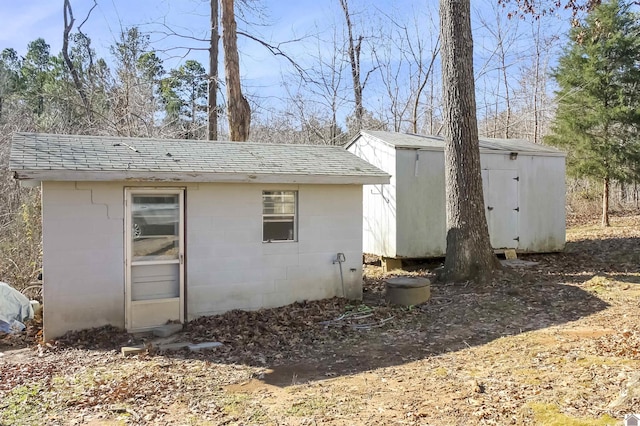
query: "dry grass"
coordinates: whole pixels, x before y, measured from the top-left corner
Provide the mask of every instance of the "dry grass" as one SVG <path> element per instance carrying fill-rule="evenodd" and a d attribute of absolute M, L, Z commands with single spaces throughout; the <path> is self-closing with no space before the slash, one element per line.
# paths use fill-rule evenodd
<path fill-rule="evenodd" d="M 527 256 L 538 265 L 503 276 L 489 289 L 432 285 L 433 300 L 422 306 L 407 308 L 385 306 L 379 284 L 386 276 L 370 264 L 365 304 L 383 318 L 392 313 L 395 318 L 383 327 L 361 330 L 317 327 L 319 319 L 330 319 L 350 306 L 326 301 L 324 305 L 295 306 L 270 311 L 255 317 L 245 314 L 221 316 L 193 324 L 189 338 L 218 333 L 225 339 L 225 349 L 196 354 L 181 352 L 122 358 L 116 351 L 89 345 L 87 349 L 68 348 L 52 351 L 9 354 L 0 359 L 0 424 L 190 424 L 194 425 L 241 424 L 295 425 L 310 424 L 348 425 L 357 424 L 488 424 L 619 425 L 625 413 L 640 412 L 640 338 L 637 328 L 640 318 L 640 217 L 616 218 L 611 229 L 588 226 L 569 230 L 567 250 L 561 254 Z M 411 273 L 424 274 L 429 272 L 416 266 Z M 272 320 L 260 322 L 263 314 Z"/>

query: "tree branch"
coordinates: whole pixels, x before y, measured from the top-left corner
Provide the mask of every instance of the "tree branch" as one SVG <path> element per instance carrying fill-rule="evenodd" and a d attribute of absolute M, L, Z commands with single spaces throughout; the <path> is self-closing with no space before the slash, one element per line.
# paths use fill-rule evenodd
<path fill-rule="evenodd" d="M 273 45 L 265 41 L 247 33 L 242 31 L 237 31 L 237 34 L 243 36 L 260 44 L 264 47 L 268 49 L 274 56 L 281 56 L 285 58 L 296 70 L 300 75 L 303 81 L 307 82 L 311 81 L 306 70 L 301 67 L 294 59 L 281 49 L 280 45 L 298 42 L 302 40 L 300 38 L 279 43 L 277 45 Z"/>
<path fill-rule="evenodd" d="M 63 41 L 63 45 L 62 52 L 64 60 L 69 70 L 76 88 L 81 98 L 88 115 L 91 116 L 91 107 L 78 72 L 69 55 L 69 36 L 74 24 L 75 20 L 73 16 L 73 12 L 71 7 L 70 0 L 64 0 L 63 15 L 64 22 Z"/>

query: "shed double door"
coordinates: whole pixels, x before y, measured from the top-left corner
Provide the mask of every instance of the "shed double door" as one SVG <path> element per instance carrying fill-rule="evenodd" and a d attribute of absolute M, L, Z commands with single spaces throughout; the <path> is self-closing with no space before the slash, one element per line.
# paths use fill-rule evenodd
<path fill-rule="evenodd" d="M 487 222 L 490 236 L 491 244 L 494 249 L 518 249 L 519 235 L 519 179 L 517 170 L 486 169 L 482 170 L 483 188 Z"/>
<path fill-rule="evenodd" d="M 126 286 L 125 305 L 126 325 L 128 331 L 142 331 L 163 325 L 170 321 L 184 322 L 184 189 L 166 188 L 126 188 L 125 193 L 126 204 L 125 239 L 126 269 Z"/>

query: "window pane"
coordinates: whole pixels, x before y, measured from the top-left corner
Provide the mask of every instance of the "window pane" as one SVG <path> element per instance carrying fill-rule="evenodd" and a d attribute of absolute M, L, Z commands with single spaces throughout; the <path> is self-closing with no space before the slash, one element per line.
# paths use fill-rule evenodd
<path fill-rule="evenodd" d="M 132 206 L 132 221 L 133 261 L 148 260 L 178 259 L 179 232 L 179 195 L 134 195 Z"/>
<path fill-rule="evenodd" d="M 276 241 L 292 241 L 296 239 L 295 231 L 296 199 L 297 191 L 263 191 L 263 242 Z"/>
<path fill-rule="evenodd" d="M 295 192 L 291 191 L 265 191 L 263 194 L 263 214 L 295 214 Z"/>
<path fill-rule="evenodd" d="M 263 242 L 276 241 L 285 241 L 294 240 L 294 218 L 290 216 L 274 216 L 270 217 L 264 217 L 263 226 Z"/>

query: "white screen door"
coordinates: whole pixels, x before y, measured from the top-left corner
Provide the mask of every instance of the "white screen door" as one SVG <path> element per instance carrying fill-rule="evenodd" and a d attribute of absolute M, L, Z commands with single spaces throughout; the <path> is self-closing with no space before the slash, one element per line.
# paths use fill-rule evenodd
<path fill-rule="evenodd" d="M 126 200 L 125 244 L 126 262 L 126 322 L 128 331 L 142 331 L 163 325 L 170 321 L 183 322 L 184 318 L 184 189 L 148 188 L 127 188 L 125 192 Z"/>

